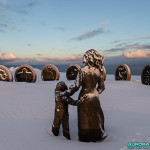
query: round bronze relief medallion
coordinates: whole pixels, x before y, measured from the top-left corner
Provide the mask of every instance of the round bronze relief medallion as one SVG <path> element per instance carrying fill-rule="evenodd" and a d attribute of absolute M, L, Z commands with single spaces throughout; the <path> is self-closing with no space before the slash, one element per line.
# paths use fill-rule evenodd
<path fill-rule="evenodd" d="M 150 64 L 149 64 L 145 66 L 141 74 L 141 80 L 142 84 L 149 85 L 150 85 Z"/>
<path fill-rule="evenodd" d="M 22 65 L 18 67 L 17 68 L 15 72 L 15 81 L 18 82 L 35 82 L 37 77 L 35 70 L 30 66 L 28 65 Z"/>
<path fill-rule="evenodd" d="M 68 80 L 76 80 L 78 73 L 80 69 L 80 66 L 76 64 L 71 64 L 68 68 L 66 72 L 66 76 Z"/>
<path fill-rule="evenodd" d="M 125 64 L 121 64 L 117 66 L 119 67 L 116 68 L 115 75 L 115 80 L 125 80 L 130 81 L 131 77 L 131 72 L 129 67 Z"/>
<path fill-rule="evenodd" d="M 13 77 L 11 71 L 6 67 L 2 65 L 0 65 L 0 81 L 13 81 Z"/>
<path fill-rule="evenodd" d="M 41 77 L 43 81 L 50 81 L 55 80 L 59 80 L 59 75 L 60 77 L 59 72 L 59 71 L 56 66 L 55 66 L 51 64 L 48 64 L 44 66 L 41 72 Z"/>

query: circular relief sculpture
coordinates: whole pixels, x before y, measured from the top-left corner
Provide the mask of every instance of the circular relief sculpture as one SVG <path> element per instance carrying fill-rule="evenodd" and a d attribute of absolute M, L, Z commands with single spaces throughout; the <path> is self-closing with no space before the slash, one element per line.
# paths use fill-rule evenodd
<path fill-rule="evenodd" d="M 55 80 L 59 80 L 59 75 L 60 77 L 59 72 L 59 71 L 56 66 L 55 66 L 51 64 L 48 64 L 44 66 L 41 72 L 41 77 L 43 81 L 50 81 Z"/>
<path fill-rule="evenodd" d="M 6 67 L 2 65 L 0 65 L 0 81 L 13 81 L 13 77 L 11 71 Z"/>
<path fill-rule="evenodd" d="M 15 72 L 15 81 L 18 82 L 35 82 L 37 77 L 35 70 L 30 66 L 28 65 L 22 65 L 18 67 L 17 68 Z"/>
<path fill-rule="evenodd" d="M 142 84 L 149 85 L 150 85 L 150 64 L 149 64 L 145 66 L 141 74 L 141 80 Z"/>
<path fill-rule="evenodd" d="M 67 81 L 68 80 L 76 80 L 78 73 L 80 69 L 80 66 L 76 64 L 71 64 L 68 68 L 66 72 Z"/>
<path fill-rule="evenodd" d="M 131 72 L 129 67 L 125 64 L 121 64 L 117 66 L 115 73 L 115 80 L 125 80 L 130 81 L 131 77 Z"/>
<path fill-rule="evenodd" d="M 104 66 L 102 67 L 103 71 L 103 76 L 105 82 L 106 79 L 106 70 Z"/>

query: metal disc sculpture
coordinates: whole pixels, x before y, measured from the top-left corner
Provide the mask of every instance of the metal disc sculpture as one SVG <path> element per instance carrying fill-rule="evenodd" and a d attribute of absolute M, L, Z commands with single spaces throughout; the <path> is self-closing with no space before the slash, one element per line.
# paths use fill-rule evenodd
<path fill-rule="evenodd" d="M 41 72 L 41 77 L 43 81 L 50 81 L 55 80 L 59 80 L 60 74 L 59 76 L 59 71 L 56 66 L 55 66 L 51 64 L 48 64 L 44 66 Z"/>
<path fill-rule="evenodd" d="M 115 80 L 125 80 L 130 81 L 131 77 L 131 72 L 129 67 L 125 64 L 121 64 L 117 66 L 115 73 Z"/>
<path fill-rule="evenodd" d="M 145 66 L 141 74 L 141 80 L 142 84 L 149 85 L 150 85 L 150 64 L 149 64 Z"/>
<path fill-rule="evenodd" d="M 0 65 L 0 81 L 11 81 L 9 82 L 13 81 L 13 77 L 11 71 L 6 67 L 2 65 Z"/>
<path fill-rule="evenodd" d="M 106 79 L 106 70 L 104 66 L 102 67 L 103 71 L 103 76 L 105 82 Z"/>
<path fill-rule="evenodd" d="M 68 68 L 66 72 L 67 81 L 68 80 L 76 80 L 78 73 L 80 69 L 80 66 L 76 64 L 71 64 Z"/>
<path fill-rule="evenodd" d="M 18 82 L 35 82 L 37 78 L 36 72 L 35 71 L 31 66 L 27 65 L 22 65 L 18 67 L 15 72 L 15 81 Z"/>

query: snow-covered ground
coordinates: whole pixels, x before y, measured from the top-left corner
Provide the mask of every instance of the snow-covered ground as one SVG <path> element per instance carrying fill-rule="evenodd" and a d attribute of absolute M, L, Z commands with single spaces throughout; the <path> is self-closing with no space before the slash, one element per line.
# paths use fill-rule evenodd
<path fill-rule="evenodd" d="M 86 143 L 78 141 L 77 114 L 76 106 L 69 106 L 70 121 L 70 125 L 71 141 L 64 138 L 62 134 L 62 129 L 60 132 L 60 136 L 56 137 L 52 135 L 51 131 L 51 127 L 53 120 L 54 110 L 55 104 L 54 95 L 54 91 L 57 81 L 41 81 L 40 76 L 40 70 L 36 69 L 38 80 L 34 83 L 5 82 L 0 82 L 0 150 L 56 150 L 60 149 L 62 150 L 66 149 L 77 150 L 92 150 L 127 150 L 129 142 L 150 142 L 150 86 L 142 85 L 140 81 L 140 76 L 132 76 L 131 81 L 115 81 L 113 75 L 108 75 L 105 84 L 106 90 L 100 95 L 100 99 L 102 107 L 104 112 L 105 118 L 105 129 L 108 134 L 108 136 L 104 141 L 95 143 Z M 60 73 L 60 81 L 62 80 L 66 82 L 69 87 L 74 81 L 67 81 L 64 73 Z M 73 96 L 76 100 L 77 98 L 79 91 Z M 15 68 L 9 68 L 14 73 Z"/>

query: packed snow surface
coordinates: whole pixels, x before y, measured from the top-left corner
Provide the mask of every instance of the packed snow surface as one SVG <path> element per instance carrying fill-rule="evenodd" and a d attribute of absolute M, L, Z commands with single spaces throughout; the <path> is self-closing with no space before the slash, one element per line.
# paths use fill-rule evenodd
<path fill-rule="evenodd" d="M 60 134 L 58 137 L 54 136 L 51 132 L 51 128 L 53 120 L 54 110 L 55 106 L 54 91 L 56 85 L 58 81 L 42 81 L 40 77 L 40 70 L 36 69 L 38 80 L 34 83 L 4 82 L 0 82 L 0 92 L 1 96 L 0 101 L 0 150 L 60 150 L 58 149 L 64 150 L 68 149 L 75 150 L 121 150 L 127 150 L 129 142 L 150 142 L 150 86 L 145 85 L 141 84 L 140 76 L 132 76 L 131 81 L 115 81 L 113 75 L 107 75 L 107 78 L 105 82 L 105 90 L 100 96 L 100 101 L 104 112 L 105 120 L 105 129 L 108 136 L 104 141 L 95 143 L 91 142 L 89 143 L 79 142 L 78 139 L 77 114 L 77 108 L 74 106 L 69 106 L 70 133 L 72 140 L 68 140 L 62 136 L 62 129 L 60 130 Z M 65 73 L 60 73 L 60 81 L 65 81 L 68 86 L 72 85 L 74 81 L 67 81 Z M 73 95 L 74 100 L 78 98 L 79 91 Z M 14 75 L 15 68 L 10 68 Z"/>

